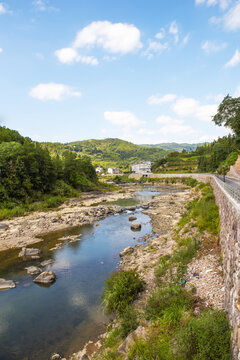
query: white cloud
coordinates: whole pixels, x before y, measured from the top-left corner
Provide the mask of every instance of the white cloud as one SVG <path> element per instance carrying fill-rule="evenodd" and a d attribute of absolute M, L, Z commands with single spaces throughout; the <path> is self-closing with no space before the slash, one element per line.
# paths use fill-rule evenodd
<path fill-rule="evenodd" d="M 153 95 L 148 98 L 147 103 L 152 105 L 153 104 L 160 104 L 174 101 L 176 99 L 177 95 L 173 94 L 167 94 L 161 97 L 158 95 Z"/>
<path fill-rule="evenodd" d="M 117 53 L 124 54 L 132 52 L 139 50 L 142 46 L 140 39 L 140 32 L 138 28 L 131 24 L 121 23 L 112 23 L 108 21 L 97 21 L 93 22 L 78 32 L 75 40 L 73 46 L 74 48 L 93 47 L 95 46 L 100 47 L 107 51 L 111 53 Z"/>
<path fill-rule="evenodd" d="M 154 53 L 156 54 L 156 53 L 160 54 L 167 49 L 168 49 L 168 44 L 167 42 L 163 43 L 161 43 L 157 41 L 149 40 L 149 44 L 148 47 L 143 53 L 144 56 L 147 56 L 148 59 L 150 59 L 152 58 Z"/>
<path fill-rule="evenodd" d="M 179 136 L 187 136 L 196 134 L 198 131 L 189 126 L 184 124 L 183 120 L 175 119 L 174 119 L 169 116 L 162 115 L 157 118 L 156 121 L 158 124 L 162 125 L 158 131 L 161 135 L 173 134 L 177 134 Z"/>
<path fill-rule="evenodd" d="M 55 7 L 49 5 L 49 0 L 34 0 L 33 3 L 33 4 L 37 10 L 42 12 L 47 11 L 59 11 L 59 9 Z"/>
<path fill-rule="evenodd" d="M 0 2 L 0 15 L 3 14 L 10 13 L 9 9 L 8 11 L 7 9 L 4 4 L 5 3 Z"/>
<path fill-rule="evenodd" d="M 183 39 L 182 44 L 183 46 L 187 45 L 187 44 L 189 41 L 190 37 L 190 33 L 188 33 Z"/>
<path fill-rule="evenodd" d="M 240 1 L 238 0 L 234 6 L 230 9 L 224 17 L 223 20 L 225 29 L 229 31 L 231 31 L 238 30 L 240 27 Z"/>
<path fill-rule="evenodd" d="M 232 0 L 195 0 L 195 4 L 197 5 L 206 4 L 208 7 L 213 6 L 219 5 L 219 7 L 223 10 L 224 10 L 231 4 Z"/>
<path fill-rule="evenodd" d="M 225 67 L 233 67 L 237 66 L 240 62 L 240 53 L 238 49 L 237 49 L 234 54 L 232 58 L 225 64 Z"/>
<path fill-rule="evenodd" d="M 105 111 L 104 114 L 105 121 L 106 120 L 114 125 L 122 126 L 122 127 L 126 128 L 135 127 L 145 123 L 145 122 L 138 119 L 132 112 L 126 111 L 115 112 L 113 111 Z"/>
<path fill-rule="evenodd" d="M 164 38 L 165 36 L 165 29 L 163 28 L 161 28 L 159 32 L 155 35 L 156 38 L 160 40 Z"/>
<path fill-rule="evenodd" d="M 176 114 L 180 116 L 187 116 L 191 115 L 195 112 L 199 105 L 199 102 L 196 100 L 192 98 L 183 98 L 178 100 L 176 100 L 178 101 L 174 104 L 173 109 Z"/>
<path fill-rule="evenodd" d="M 227 44 L 226 43 L 216 44 L 214 42 L 208 41 L 204 41 L 206 42 L 202 43 L 201 47 L 204 52 L 209 55 L 209 54 L 220 51 L 226 48 L 227 46 Z"/>
<path fill-rule="evenodd" d="M 179 31 L 178 26 L 176 22 L 177 21 L 173 21 L 170 25 L 169 29 L 169 33 L 173 35 L 174 35 L 175 42 L 177 43 L 179 40 Z"/>
<path fill-rule="evenodd" d="M 97 59 L 95 57 L 91 56 L 85 56 L 79 55 L 77 51 L 73 48 L 64 48 L 59 50 L 58 50 L 54 53 L 56 57 L 57 57 L 59 61 L 65 64 L 71 64 L 75 62 L 81 62 L 87 64 L 94 65 L 98 65 L 99 63 Z"/>
<path fill-rule="evenodd" d="M 3 51 L 2 47 L 1 49 L 0 47 L 0 53 L 4 52 Z"/>
<path fill-rule="evenodd" d="M 73 88 L 63 84 L 51 83 L 47 83 L 43 84 L 39 84 L 35 87 L 31 89 L 29 94 L 30 96 L 39 100 L 53 100 L 58 101 L 62 100 L 67 97 L 79 97 L 82 95 L 80 91 L 75 91 Z"/>
<path fill-rule="evenodd" d="M 176 101 L 176 102 L 173 106 L 173 110 L 177 115 L 189 117 L 189 116 L 194 117 L 202 121 L 210 121 L 212 117 L 216 114 L 218 106 L 217 104 L 201 105 L 200 105 L 199 101 L 196 100 L 192 98 L 183 98 Z"/>
<path fill-rule="evenodd" d="M 195 115 L 199 120 L 208 122 L 208 121 L 212 119 L 213 116 L 217 113 L 218 105 L 216 104 L 213 104 L 209 105 L 203 105 L 198 107 Z"/>
<path fill-rule="evenodd" d="M 207 100 L 210 101 L 214 101 L 216 103 L 221 103 L 221 102 L 225 96 L 224 94 L 220 93 L 221 94 L 213 95 L 211 94 L 206 97 Z"/>

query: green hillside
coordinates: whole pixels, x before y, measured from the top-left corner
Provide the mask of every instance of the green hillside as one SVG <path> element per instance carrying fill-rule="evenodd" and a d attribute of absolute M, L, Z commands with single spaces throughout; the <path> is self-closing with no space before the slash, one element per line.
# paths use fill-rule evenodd
<path fill-rule="evenodd" d="M 159 148 L 169 151 L 177 151 L 182 152 L 180 151 L 185 150 L 188 152 L 196 150 L 196 148 L 201 146 L 205 144 L 201 143 L 197 143 L 193 144 L 185 143 L 177 143 L 174 142 L 170 143 L 164 143 L 154 144 L 150 144 L 144 145 L 148 147 Z"/>
<path fill-rule="evenodd" d="M 60 154 L 66 150 L 70 150 L 79 154 L 80 155 L 87 155 L 91 157 L 92 163 L 96 166 L 102 166 L 105 170 L 109 167 L 119 167 L 126 172 L 130 169 L 130 165 L 137 161 L 146 160 L 155 161 L 164 157 L 167 155 L 167 151 L 162 149 L 133 144 L 133 143 L 118 139 L 109 138 L 109 139 L 100 140 L 90 139 L 91 140 L 78 141 L 64 144 L 56 143 L 43 143 L 43 145 L 47 147 L 52 154 Z"/>

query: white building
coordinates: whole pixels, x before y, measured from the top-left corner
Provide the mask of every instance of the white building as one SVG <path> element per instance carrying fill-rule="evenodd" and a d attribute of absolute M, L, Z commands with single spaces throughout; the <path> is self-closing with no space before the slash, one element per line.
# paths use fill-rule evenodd
<path fill-rule="evenodd" d="M 121 174 L 121 172 L 120 168 L 108 168 L 108 174 Z"/>
<path fill-rule="evenodd" d="M 96 173 L 103 173 L 104 171 L 102 167 L 97 167 L 96 169 Z"/>
<path fill-rule="evenodd" d="M 138 162 L 133 164 L 132 167 L 132 172 L 135 172 L 137 174 L 144 174 L 151 173 L 151 169 L 152 163 L 149 161 L 141 161 L 143 162 Z"/>

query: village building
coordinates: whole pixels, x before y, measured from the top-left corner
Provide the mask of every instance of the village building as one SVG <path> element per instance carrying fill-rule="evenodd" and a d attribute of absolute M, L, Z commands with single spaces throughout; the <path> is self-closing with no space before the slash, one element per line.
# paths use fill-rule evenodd
<path fill-rule="evenodd" d="M 151 171 L 152 163 L 149 161 L 143 161 L 141 162 L 137 162 L 132 165 L 132 172 L 136 173 L 137 174 L 146 174 L 151 173 Z"/>
<path fill-rule="evenodd" d="M 121 172 L 120 168 L 108 168 L 108 174 L 113 174 L 111 175 L 116 174 L 121 174 Z"/>
<path fill-rule="evenodd" d="M 99 174 L 104 172 L 104 169 L 101 167 L 97 167 L 96 169 L 96 173 L 98 173 Z"/>

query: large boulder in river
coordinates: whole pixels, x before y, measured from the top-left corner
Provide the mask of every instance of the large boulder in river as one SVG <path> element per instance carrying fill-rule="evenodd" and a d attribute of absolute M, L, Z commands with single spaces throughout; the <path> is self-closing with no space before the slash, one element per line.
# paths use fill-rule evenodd
<path fill-rule="evenodd" d="M 141 224 L 139 223 L 135 223 L 137 222 L 131 224 L 131 229 L 134 230 L 141 230 Z"/>
<path fill-rule="evenodd" d="M 133 221 L 137 219 L 136 216 L 129 216 L 128 220 L 129 218 L 129 221 Z"/>
<path fill-rule="evenodd" d="M 38 249 L 33 248 L 29 248 L 23 247 L 20 253 L 19 252 L 19 257 L 24 257 L 28 256 L 30 257 L 34 256 L 34 257 L 39 255 L 41 251 Z"/>
<path fill-rule="evenodd" d="M 5 290 L 9 289 L 14 288 L 16 287 L 16 283 L 14 281 L 10 280 L 6 280 L 2 278 L 0 278 L 0 290 Z"/>
<path fill-rule="evenodd" d="M 42 271 L 39 267 L 35 266 L 32 266 L 24 268 L 27 270 L 27 274 L 29 274 L 33 276 L 36 275 L 40 274 Z"/>
<path fill-rule="evenodd" d="M 130 254 L 135 250 L 133 248 L 129 246 L 130 247 L 125 248 L 124 250 L 120 252 L 119 256 L 120 256 L 122 259 L 125 255 Z"/>
<path fill-rule="evenodd" d="M 36 277 L 33 281 L 36 283 L 44 284 L 48 284 L 52 283 L 56 280 L 56 276 L 54 272 L 50 271 L 47 270 L 47 271 L 42 272 L 41 274 Z"/>

